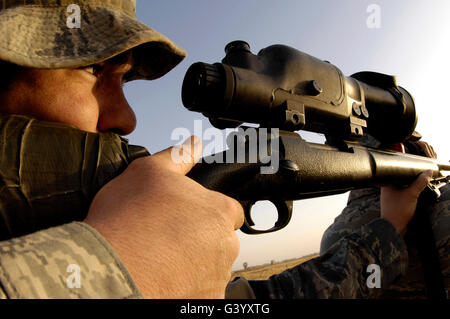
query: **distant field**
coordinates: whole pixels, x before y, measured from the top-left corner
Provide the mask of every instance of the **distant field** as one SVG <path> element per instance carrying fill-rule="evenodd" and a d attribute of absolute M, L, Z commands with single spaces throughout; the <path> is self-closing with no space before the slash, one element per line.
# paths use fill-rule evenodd
<path fill-rule="evenodd" d="M 236 277 L 243 277 L 249 280 L 263 280 L 268 279 L 271 275 L 276 274 L 300 264 L 318 256 L 319 255 L 313 255 L 291 260 L 278 263 L 251 267 L 248 267 L 247 270 L 242 270 L 236 271 L 232 273 L 232 280 Z"/>

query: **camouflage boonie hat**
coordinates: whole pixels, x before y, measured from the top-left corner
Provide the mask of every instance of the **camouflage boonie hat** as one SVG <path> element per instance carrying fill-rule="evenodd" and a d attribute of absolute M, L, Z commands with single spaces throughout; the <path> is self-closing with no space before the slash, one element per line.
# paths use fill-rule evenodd
<path fill-rule="evenodd" d="M 139 79 L 155 79 L 164 75 L 179 63 L 186 55 L 185 51 L 161 34 L 136 20 L 136 0 L 0 0 L 0 60 L 26 67 L 37 68 L 75 68 L 97 63 L 134 48 L 135 66 L 131 74 L 126 80 Z"/>

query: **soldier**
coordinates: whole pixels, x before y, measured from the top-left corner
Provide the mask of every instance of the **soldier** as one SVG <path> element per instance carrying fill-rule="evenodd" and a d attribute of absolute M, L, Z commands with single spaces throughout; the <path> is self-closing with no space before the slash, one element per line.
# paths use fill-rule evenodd
<path fill-rule="evenodd" d="M 231 298 L 306 298 L 310 299 L 323 298 L 373 298 L 377 287 L 367 281 L 374 268 L 380 269 L 379 286 L 386 287 L 406 273 L 408 262 L 408 253 L 403 237 L 406 233 L 408 223 L 412 219 L 417 203 L 417 199 L 431 176 L 424 173 L 412 184 L 407 188 L 402 190 L 391 187 L 382 187 L 385 196 L 381 202 L 382 209 L 378 211 L 378 215 L 365 223 L 360 223 L 349 230 L 342 227 L 346 232 L 333 242 L 317 257 L 265 280 L 257 281 L 248 281 L 243 278 L 237 278 L 228 285 L 226 297 Z"/>
<path fill-rule="evenodd" d="M 324 255 L 337 241 L 363 226 L 380 217 L 380 195 L 385 195 L 380 192 L 380 188 L 374 187 L 350 192 L 347 205 L 342 212 L 328 228 L 323 235 L 321 243 L 320 254 Z M 384 285 L 377 289 L 371 290 L 373 298 L 395 299 L 426 298 L 427 296 L 423 265 L 414 236 L 411 234 L 405 237 L 409 260 L 406 272 L 389 285 Z M 450 185 L 446 185 L 441 190 L 441 195 L 436 202 L 432 205 L 431 222 L 438 252 L 440 265 L 444 283 L 444 289 L 448 292 L 450 288 L 450 248 L 448 244 L 450 239 L 449 229 L 450 217 Z M 420 141 L 416 143 L 407 143 L 409 153 L 432 158 L 438 158 L 431 145 Z M 381 145 L 377 140 L 367 134 L 360 143 L 365 146 L 377 148 Z M 418 240 L 425 240 L 423 237 Z"/>
<path fill-rule="evenodd" d="M 426 184 L 419 185 L 419 179 L 405 190 L 388 187 L 374 188 L 352 191 L 349 196 L 348 205 L 325 232 L 321 243 L 320 256 L 262 281 L 248 281 L 243 278 L 237 278 L 227 286 L 227 298 L 380 298 L 395 298 L 426 297 L 422 265 L 419 260 L 417 248 L 412 246 L 407 235 L 407 223 L 403 222 L 403 226 L 397 227 L 397 235 L 391 233 L 382 220 L 387 219 L 395 226 L 398 217 L 405 218 L 399 213 L 406 210 L 413 216 L 418 197 Z M 436 206 L 432 221 L 447 291 L 449 283 L 449 272 L 448 267 L 450 255 L 448 251 L 448 201 L 450 188 L 446 186 Z M 437 158 L 432 147 L 423 142 L 409 143 L 410 153 Z M 382 273 L 379 286 L 375 286 L 367 281 L 372 268 L 363 268 L 362 265 L 376 265 Z M 380 147 L 380 143 L 366 134 L 360 142 L 364 146 L 376 148 Z M 374 257 L 370 250 L 379 245 L 387 245 L 380 250 L 386 253 Z M 399 240 L 400 235 L 406 239 Z"/>
<path fill-rule="evenodd" d="M 8 298 L 222 298 L 231 272 L 231 267 L 238 254 L 239 244 L 235 231 L 243 224 L 243 211 L 238 202 L 221 194 L 210 191 L 185 176 L 201 155 L 201 142 L 192 137 L 186 150 L 192 159 L 190 163 L 173 163 L 170 149 L 151 156 L 134 160 L 122 174 L 110 182 L 97 193 L 83 222 L 71 221 L 19 235 L 0 242 L 0 296 Z M 135 20 L 135 0 L 42 0 L 36 1 L 2 0 L 0 10 L 0 58 L 3 72 L 0 93 L 2 120 L 2 154 L 0 204 L 2 226 L 6 225 L 4 232 L 8 232 L 9 221 L 18 216 L 7 215 L 3 209 L 8 203 L 8 190 L 20 188 L 21 184 L 10 175 L 21 175 L 23 148 L 8 137 L 17 135 L 14 113 L 40 120 L 65 124 L 90 133 L 112 132 L 123 135 L 129 134 L 135 127 L 135 117 L 123 94 L 122 83 L 136 79 L 155 79 L 164 75 L 184 58 L 185 52 L 169 39 Z M 398 192 L 401 202 L 411 204 L 409 208 L 398 210 L 392 202 L 387 204 L 379 219 L 353 233 L 350 239 L 339 243 L 323 257 L 272 279 L 269 283 L 255 283 L 251 292 L 257 296 L 286 297 L 354 297 L 368 294 L 362 274 L 368 264 L 378 263 L 392 275 L 382 277 L 388 283 L 405 268 L 407 256 L 401 233 L 413 215 L 416 198 L 430 177 L 423 173 L 408 189 Z M 81 282 L 69 282 L 71 271 L 81 276 Z M 33 177 L 46 188 L 45 174 Z M 78 11 L 81 21 L 71 20 L 71 13 Z M 19 200 L 26 201 L 24 194 L 16 193 Z M 63 148 L 71 145 L 57 145 Z"/>
<path fill-rule="evenodd" d="M 233 262 L 238 253 L 239 245 L 235 231 L 243 222 L 242 208 L 238 202 L 221 194 L 209 191 L 185 176 L 194 163 L 173 164 L 170 149 L 152 156 L 135 160 L 125 172 L 102 189 L 97 195 L 84 222 L 72 222 L 1 242 L 0 247 L 0 294 L 9 298 L 131 298 L 223 297 Z M 184 58 L 185 52 L 166 37 L 135 20 L 135 0 L 62 0 L 16 1 L 0 1 L 0 59 L 4 61 L 2 67 L 1 113 L 26 115 L 36 119 L 72 125 L 89 132 L 113 132 L 126 135 L 135 129 L 135 117 L 123 94 L 122 84 L 133 79 L 155 79 L 165 74 Z M 2 161 L 2 186 L 10 184 L 9 173 L 17 164 Z M 13 135 L 12 117 L 1 127 L 7 137 Z M 76 270 L 81 276 L 81 285 L 66 282 Z M 80 12 L 81 22 L 78 29 L 76 19 L 70 20 L 72 13 Z M 191 157 L 198 157 L 201 152 L 201 143 L 197 143 Z M 9 149 L 7 158 L 14 158 L 15 151 Z M 16 216 L 1 216 L 5 221 Z"/>

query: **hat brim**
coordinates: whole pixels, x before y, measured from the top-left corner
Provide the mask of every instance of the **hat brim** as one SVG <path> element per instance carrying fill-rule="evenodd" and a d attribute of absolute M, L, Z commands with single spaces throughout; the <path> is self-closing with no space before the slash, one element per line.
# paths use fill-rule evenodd
<path fill-rule="evenodd" d="M 68 15 L 64 8 L 58 7 L 22 6 L 0 11 L 0 28 L 2 32 L 0 39 L 0 59 L 21 66 L 35 68 L 75 68 L 101 62 L 131 49 L 136 48 L 138 59 L 132 76 L 127 79 L 155 79 L 161 77 L 181 62 L 186 55 L 185 51 L 163 35 L 126 14 L 122 12 L 98 6 L 82 5 L 81 10 L 81 22 L 79 28 L 70 28 L 67 24 Z"/>

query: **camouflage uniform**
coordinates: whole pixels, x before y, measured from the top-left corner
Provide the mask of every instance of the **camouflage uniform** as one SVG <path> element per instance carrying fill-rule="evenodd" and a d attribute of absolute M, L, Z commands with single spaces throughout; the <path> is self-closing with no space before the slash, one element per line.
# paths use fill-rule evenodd
<path fill-rule="evenodd" d="M 371 188 L 353 191 L 350 193 L 347 205 L 340 215 L 336 218 L 334 222 L 325 232 L 322 239 L 320 251 L 321 255 L 327 255 L 329 250 L 340 240 L 354 231 L 380 217 L 380 188 Z M 398 278 L 390 285 L 382 285 L 380 289 L 373 289 L 371 298 L 426 298 L 424 275 L 422 265 L 416 245 L 412 243 L 410 238 L 406 235 L 405 240 L 408 250 L 409 261 L 406 274 Z M 441 196 L 433 206 L 430 216 L 435 240 L 439 255 L 439 260 L 446 290 L 450 292 L 450 235 L 449 231 L 450 227 L 450 185 L 446 185 L 441 191 Z M 378 147 L 378 142 L 371 138 L 366 136 L 361 143 L 367 146 Z"/>
<path fill-rule="evenodd" d="M 376 288 L 369 288 L 367 281 L 371 271 L 367 272 L 369 264 L 377 264 L 381 270 L 381 286 L 387 286 L 396 278 L 406 272 L 408 256 L 405 244 L 402 238 L 388 221 L 379 218 L 347 235 L 333 245 L 322 255 L 283 272 L 263 281 L 247 281 L 242 278 L 238 278 L 227 287 L 227 298 L 297 298 L 368 298 Z"/>
<path fill-rule="evenodd" d="M 380 192 L 379 188 L 374 188 L 350 192 L 348 205 L 329 228 L 325 232 L 321 244 L 320 255 L 326 255 L 333 245 L 341 239 L 360 227 L 369 223 L 380 216 Z M 390 285 L 382 285 L 380 289 L 373 290 L 372 298 L 426 298 L 425 284 L 421 260 L 416 247 L 405 238 L 406 243 L 408 250 L 409 261 L 406 273 L 395 281 Z M 442 195 L 433 206 L 433 213 L 431 217 L 434 235 L 439 254 L 441 268 L 444 279 L 445 289 L 450 291 L 450 235 L 448 230 L 450 229 L 450 186 L 446 186 L 442 191 Z"/>
<path fill-rule="evenodd" d="M 32 234 L 0 242 L 0 297 L 6 298 L 141 298 L 142 296 L 128 271 L 111 247 L 99 233 L 85 223 L 74 222 L 36 232 Z M 70 267 L 72 264 L 79 268 L 79 287 L 73 284 L 72 278 L 77 273 Z"/>
<path fill-rule="evenodd" d="M 129 161 L 122 149 L 126 146 L 126 141 L 111 133 L 94 134 L 61 124 L 37 121 L 24 116 L 10 115 L 0 115 L 0 137 L 2 149 L 0 153 L 0 241 L 0 279 L 0 296 L 6 298 L 137 298 L 142 296 L 126 268 L 113 250 L 95 229 L 84 223 L 71 221 L 84 219 L 91 201 L 98 189 L 123 170 Z M 69 283 L 79 274 L 79 287 Z M 79 273 L 75 272 L 74 267 L 78 268 Z"/>
<path fill-rule="evenodd" d="M 41 220 L 34 209 L 16 211 L 10 207 L 25 207 L 44 202 L 49 198 L 44 192 L 50 182 L 58 179 L 57 171 L 45 171 L 44 167 L 48 169 L 62 166 L 50 160 L 43 166 L 35 167 L 39 173 L 31 177 L 34 187 L 31 192 L 23 185 L 23 163 L 16 160 L 21 152 L 6 146 L 10 142 L 15 143 L 9 138 L 17 133 L 7 122 L 2 128 L 0 176 L 0 247 L 0 297 L 7 298 L 141 298 L 142 296 L 128 271 L 108 243 L 92 228 L 86 224 L 70 218 L 62 222 L 52 210 L 62 209 L 59 202 L 52 207 L 48 204 L 48 211 L 42 210 Z M 124 81 L 139 79 L 153 80 L 162 76 L 178 64 L 185 57 L 186 52 L 160 33 L 136 20 L 136 0 L 0 0 L 0 60 L 16 65 L 31 68 L 76 68 L 101 62 L 132 49 L 134 65 Z M 74 194 L 85 201 L 86 190 L 93 188 L 80 172 L 72 169 L 71 183 L 58 182 L 67 188 L 61 193 L 53 192 L 54 197 Z M 68 144 L 49 145 L 69 149 Z M 45 159 L 47 154 L 41 149 L 41 158 Z M 18 203 L 22 205 L 10 206 L 11 202 Z M 76 276 L 78 269 L 80 277 L 78 281 Z M 69 284 L 73 281 L 81 286 Z M 75 23 L 78 16 L 80 24 Z M 80 221 L 83 214 L 78 214 Z"/>

